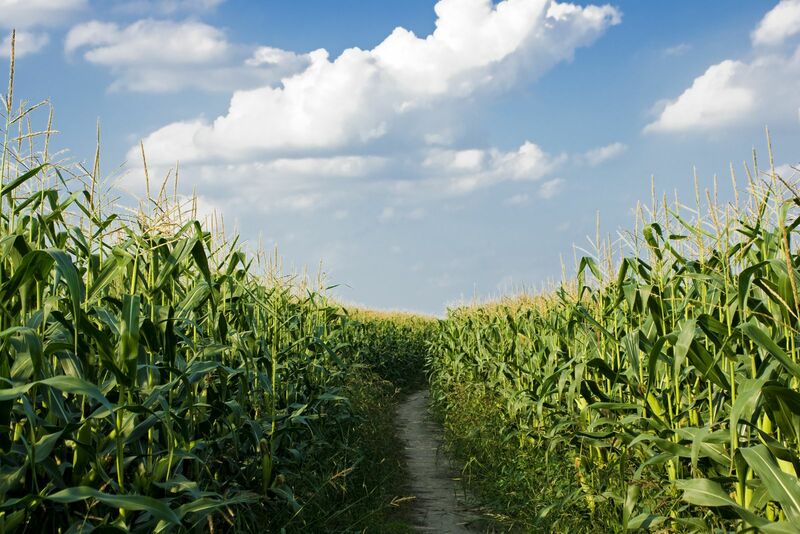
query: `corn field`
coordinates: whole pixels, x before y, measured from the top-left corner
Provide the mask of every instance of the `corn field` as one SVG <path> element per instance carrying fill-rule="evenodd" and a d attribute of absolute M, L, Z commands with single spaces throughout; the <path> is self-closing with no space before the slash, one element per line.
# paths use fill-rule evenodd
<path fill-rule="evenodd" d="M 437 321 L 431 317 L 406 313 L 384 312 L 357 309 L 350 312 L 358 331 L 357 335 L 359 342 L 354 345 L 359 349 L 358 360 L 368 365 L 371 370 L 398 387 L 409 389 L 424 387 L 425 381 L 423 370 L 428 352 L 428 345 L 438 328 Z"/>
<path fill-rule="evenodd" d="M 118 208 L 99 174 L 100 145 L 91 168 L 56 163 L 48 152 L 52 130 L 52 109 L 45 130 L 37 131 L 31 124 L 47 106 L 13 105 L 13 82 L 4 102 L 0 198 L 0 532 L 145 532 L 300 531 L 359 530 L 359 503 L 380 509 L 386 496 L 380 487 L 392 473 L 367 449 L 379 431 L 391 440 L 392 430 L 376 429 L 367 412 L 347 398 L 352 393 L 386 411 L 393 391 L 370 370 L 368 347 L 378 347 L 371 330 L 353 320 L 343 308 L 326 297 L 322 284 L 280 274 L 278 256 L 246 252 L 216 224 L 198 223 L 194 201 L 178 195 L 177 175 L 164 180 L 157 195 L 149 192 L 136 211 Z"/>
<path fill-rule="evenodd" d="M 798 274 L 800 258 L 796 244 L 800 196 L 787 177 L 779 177 L 772 168 L 762 174 L 755 161 L 746 167 L 746 191 L 725 206 L 717 202 L 715 192 L 698 193 L 692 208 L 665 199 L 638 210 L 637 231 L 605 245 L 578 261 L 577 277 L 547 295 L 451 309 L 442 324 L 428 360 L 433 393 L 452 440 L 467 444 L 466 465 L 487 465 L 493 449 L 504 449 L 509 466 L 528 452 L 532 463 L 556 462 L 561 468 L 548 479 L 531 480 L 535 470 L 491 473 L 485 468 L 474 476 L 494 479 L 494 489 L 503 492 L 506 504 L 517 498 L 528 529 L 604 531 L 639 530 L 797 532 L 800 515 L 800 379 Z M 494 434 L 464 427 L 465 410 L 483 410 L 494 418 Z M 550 484 L 568 486 L 556 502 L 537 503 L 533 493 Z M 582 515 L 583 523 L 569 522 Z"/>
<path fill-rule="evenodd" d="M 800 226 L 800 191 L 793 176 L 778 176 L 771 159 L 765 172 L 754 157 L 739 176 L 731 169 L 732 201 L 718 202 L 717 187 L 696 193 L 692 207 L 665 197 L 637 207 L 635 229 L 613 241 L 595 238 L 593 251 L 576 261 L 576 274 L 548 293 L 451 308 L 444 319 L 344 307 L 331 298 L 324 279 L 284 274 L 277 254 L 249 250 L 215 218 L 198 221 L 196 198 L 181 196 L 177 172 L 151 182 L 142 146 L 146 193 L 135 208 L 123 207 L 100 173 L 100 129 L 92 165 L 68 163 L 51 154 L 52 108 L 13 101 L 13 49 L 10 85 L 0 107 L 2 134 L 0 161 L 0 532 L 362 532 L 380 525 L 380 515 L 397 502 L 404 470 L 392 419 L 398 393 L 430 384 L 434 409 L 444 424 L 446 443 L 499 522 L 512 530 L 567 532 L 655 531 L 800 533 L 800 249 L 795 242 Z"/>

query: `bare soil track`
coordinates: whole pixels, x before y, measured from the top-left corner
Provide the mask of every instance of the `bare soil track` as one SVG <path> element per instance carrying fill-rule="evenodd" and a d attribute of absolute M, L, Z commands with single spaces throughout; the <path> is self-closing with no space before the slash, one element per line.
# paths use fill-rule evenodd
<path fill-rule="evenodd" d="M 472 524 L 479 522 L 479 518 L 470 513 L 464 501 L 464 492 L 457 479 L 458 475 L 450 469 L 446 456 L 440 451 L 441 439 L 441 429 L 431 418 L 428 412 L 429 393 L 427 389 L 413 393 L 398 407 L 397 420 L 400 433 L 405 442 L 405 453 L 409 474 L 409 492 L 415 499 L 409 510 L 410 519 L 420 532 L 453 533 L 468 533 L 481 531 Z"/>

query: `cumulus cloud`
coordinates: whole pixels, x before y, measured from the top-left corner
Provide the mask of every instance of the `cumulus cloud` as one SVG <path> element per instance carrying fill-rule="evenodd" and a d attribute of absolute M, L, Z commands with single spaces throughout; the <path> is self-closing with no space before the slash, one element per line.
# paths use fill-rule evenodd
<path fill-rule="evenodd" d="M 755 45 L 763 45 L 772 46 L 780 44 L 790 37 L 800 32 L 800 0 L 781 0 L 776 6 L 765 15 L 751 35 L 752 41 Z"/>
<path fill-rule="evenodd" d="M 675 99 L 663 101 L 655 107 L 657 118 L 645 127 L 644 132 L 702 132 L 720 129 L 735 124 L 750 122 L 762 124 L 797 120 L 800 97 L 795 89 L 800 83 L 800 46 L 787 51 L 780 48 L 760 47 L 755 50 L 751 60 L 727 59 L 711 66 L 693 81 L 690 87 Z M 800 0 L 784 0 L 764 16 L 753 33 L 752 40 L 755 45 L 778 45 L 800 31 Z"/>
<path fill-rule="evenodd" d="M 727 60 L 708 68 L 704 74 L 695 79 L 691 87 L 686 90 L 675 100 L 667 103 L 657 119 L 645 128 L 645 132 L 666 132 L 690 130 L 708 130 L 727 125 L 751 114 L 755 107 L 757 96 L 753 86 L 753 81 L 746 79 L 748 68 L 747 64 L 737 61 Z"/>
<path fill-rule="evenodd" d="M 375 215 L 380 222 L 406 222 L 426 217 L 425 205 L 433 198 L 457 197 L 502 183 L 537 184 L 529 195 L 549 199 L 560 191 L 564 180 L 551 178 L 554 172 L 571 159 L 562 154 L 551 154 L 530 140 L 510 149 L 475 146 L 474 139 L 468 141 L 457 118 L 469 107 L 479 106 L 485 96 L 529 83 L 557 63 L 570 60 L 578 47 L 589 45 L 621 17 L 611 6 L 578 6 L 543 0 L 440 0 L 436 5 L 436 30 L 421 38 L 399 27 L 372 50 L 349 48 L 333 59 L 324 48 L 304 54 L 265 46 L 248 48 L 240 66 L 255 70 L 282 67 L 292 70 L 277 82 L 234 91 L 227 112 L 213 120 L 194 118 L 168 124 L 143 138 L 152 177 L 181 161 L 181 176 L 190 176 L 199 193 L 214 200 L 227 212 L 253 218 L 267 212 L 317 213 L 322 209 L 342 219 L 354 203 L 382 196 L 385 210 Z M 116 45 L 109 37 L 87 37 L 75 32 L 70 50 L 84 54 Z M 141 190 L 142 177 L 132 172 L 125 184 L 129 190 Z M 225 36 L 206 29 L 201 34 L 224 41 Z M 117 27 L 106 33 L 115 38 L 127 29 Z M 129 152 L 131 162 L 139 161 L 138 146 Z M 142 67 L 130 59 L 129 72 L 140 72 Z M 228 41 L 228 50 L 238 49 Z"/>
<path fill-rule="evenodd" d="M 15 37 L 15 57 L 19 58 L 36 53 L 43 49 L 49 42 L 49 37 L 47 33 L 39 32 L 21 31 L 17 31 Z M 10 54 L 11 44 L 11 34 L 9 33 L 0 43 L 0 51 L 4 54 Z"/>
<path fill-rule="evenodd" d="M 32 31 L 36 28 L 57 26 L 64 23 L 88 6 L 88 0 L 0 0 L 0 29 L 16 29 L 16 39 L 15 56 L 19 58 L 39 52 L 50 42 L 50 36 L 44 31 Z M 0 55 L 5 56 L 10 53 L 11 41 L 10 31 L 0 39 Z"/>
<path fill-rule="evenodd" d="M 616 142 L 605 146 L 592 149 L 583 154 L 583 159 L 589 166 L 597 166 L 609 160 L 617 157 L 624 153 L 627 149 L 626 145 L 620 142 Z"/>
<path fill-rule="evenodd" d="M 310 52 L 306 69 L 282 79 L 280 84 L 235 92 L 227 113 L 210 122 L 195 120 L 166 126 L 148 136 L 147 141 L 182 161 L 252 158 L 254 153 L 283 153 L 301 150 L 340 150 L 345 147 L 366 145 L 391 133 L 398 120 L 415 112 L 430 113 L 439 102 L 473 97 L 485 91 L 498 91 L 522 80 L 532 80 L 559 62 L 571 59 L 576 49 L 591 43 L 609 27 L 620 22 L 620 13 L 611 6 L 579 6 L 542 0 L 505 0 L 495 5 L 491 0 L 440 0 L 435 6 L 437 18 L 435 32 L 423 38 L 399 27 L 372 50 L 348 49 L 334 59 L 323 49 Z"/>
<path fill-rule="evenodd" d="M 536 193 L 540 198 L 549 199 L 559 192 L 564 182 L 561 178 L 546 180 L 555 171 L 583 156 L 551 155 L 533 143 L 525 142 L 519 148 L 506 151 L 495 149 L 424 149 L 401 155 L 386 156 L 354 155 L 302 157 L 282 157 L 245 162 L 203 162 L 180 167 L 183 177 L 189 172 L 193 186 L 206 197 L 214 198 L 226 213 L 262 213 L 287 212 L 312 213 L 322 208 L 331 207 L 337 220 L 346 218 L 349 212 L 342 207 L 360 196 L 377 194 L 391 201 L 377 217 L 382 222 L 419 220 L 425 217 L 426 211 L 418 205 L 436 198 L 455 198 L 505 182 L 522 184 L 539 183 Z M 121 184 L 124 189 L 136 195 L 142 196 L 145 182 L 142 171 L 138 170 L 140 155 L 137 149 L 132 149 L 128 156 L 135 170 L 128 173 Z M 157 145 L 145 145 L 151 177 L 167 175 L 169 165 L 151 164 L 153 153 L 165 157 Z M 531 200 L 527 193 L 508 200 L 509 205 L 523 204 Z"/>
<path fill-rule="evenodd" d="M 0 27 L 9 28 L 25 29 L 39 26 L 55 26 L 64 22 L 75 14 L 88 7 L 88 0 L 0 0 Z"/>
<path fill-rule="evenodd" d="M 534 143 L 527 141 L 515 150 L 503 151 L 496 149 L 429 149 L 417 172 L 422 178 L 422 184 L 416 182 L 404 183 L 400 191 L 417 190 L 425 184 L 424 194 L 460 195 L 505 182 L 512 183 L 538 182 L 537 196 L 543 199 L 551 199 L 562 191 L 567 182 L 562 178 L 551 178 L 556 172 L 570 168 L 574 169 L 584 165 L 595 166 L 621 155 L 628 149 L 627 145 L 617 142 L 583 152 L 569 155 L 564 153 L 556 155 L 550 154 Z M 505 199 L 504 204 L 512 206 L 524 205 L 531 201 L 531 194 L 520 192 Z"/>
<path fill-rule="evenodd" d="M 431 151 L 423 162 L 423 167 L 440 170 L 440 171 L 457 173 L 472 172 L 482 171 L 486 161 L 490 155 L 487 150 L 477 149 L 451 150 L 443 149 Z"/>
<path fill-rule="evenodd" d="M 228 90 L 241 85 L 257 85 L 277 81 L 280 77 L 305 67 L 307 62 L 299 55 L 272 48 L 272 62 L 260 60 L 264 54 L 258 48 L 254 53 L 230 42 L 222 30 L 202 22 L 143 19 L 126 26 L 94 20 L 74 26 L 68 33 L 65 40 L 65 53 L 70 54 L 80 53 L 86 61 L 109 68 L 117 77 L 111 89 L 150 92 L 165 92 L 191 88 L 211 90 Z"/>
<path fill-rule="evenodd" d="M 710 67 L 700 76 L 676 99 L 662 104 L 657 119 L 645 127 L 645 132 L 662 132 L 709 131 L 740 123 L 771 124 L 797 120 L 800 106 L 800 96 L 795 89 L 800 83 L 800 48 L 788 55 L 777 53 L 760 55 L 749 62 L 726 60 Z"/>
<path fill-rule="evenodd" d="M 566 156 L 551 156 L 536 144 L 526 141 L 517 150 L 505 151 L 494 149 L 443 150 L 443 149 L 432 150 L 422 163 L 422 167 L 433 177 L 437 177 L 443 184 L 446 191 L 459 194 L 468 193 L 478 189 L 509 181 L 536 181 L 547 175 L 565 161 Z"/>
<path fill-rule="evenodd" d="M 114 23 L 91 21 L 76 26 L 69 31 L 65 43 L 66 52 L 71 53 L 79 49 L 88 48 L 84 53 L 84 57 L 87 61 L 98 64 L 112 66 L 140 65 L 155 61 L 164 64 L 195 64 L 221 60 L 227 55 L 230 46 L 221 31 L 204 23 L 188 21 L 180 23 L 148 19 L 138 21 L 126 27 L 121 27 Z"/>
<path fill-rule="evenodd" d="M 294 64 L 300 71 L 299 67 L 306 68 L 309 63 L 309 56 L 306 54 L 297 54 L 293 52 L 277 48 L 266 46 L 262 46 L 255 49 L 251 55 L 245 62 L 246 66 L 257 67 L 266 65 L 270 66 Z"/>

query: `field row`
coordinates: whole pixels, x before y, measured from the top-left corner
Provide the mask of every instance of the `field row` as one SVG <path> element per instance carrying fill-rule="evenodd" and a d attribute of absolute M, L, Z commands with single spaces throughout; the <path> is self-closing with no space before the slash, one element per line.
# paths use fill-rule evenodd
<path fill-rule="evenodd" d="M 535 530 L 578 531 L 651 529 L 702 531 L 748 528 L 768 532 L 794 532 L 800 515 L 800 393 L 798 272 L 800 255 L 793 239 L 797 232 L 800 199 L 794 187 L 771 171 L 763 174 L 750 167 L 746 193 L 727 206 L 697 201 L 691 212 L 685 206 L 654 202 L 650 210 L 640 210 L 639 232 L 622 236 L 624 255 L 610 254 L 611 246 L 601 248 L 602 254 L 580 260 L 577 277 L 549 295 L 450 310 L 429 358 L 432 388 L 454 452 L 467 462 L 467 471 L 512 519 Z"/>
<path fill-rule="evenodd" d="M 8 105 L 0 177 L 0 532 L 89 532 L 103 525 L 104 532 L 238 531 L 304 531 L 358 530 L 384 512 L 402 473 L 392 421 L 395 389 L 421 383 L 425 348 L 422 337 L 409 335 L 431 322 L 413 317 L 348 311 L 328 298 L 321 283 L 280 275 L 277 256 L 246 252 L 217 228 L 197 222 L 193 200 L 167 193 L 168 183 L 131 213 L 109 203 L 99 177 L 99 161 L 90 170 L 51 163 L 48 153 L 49 134 L 30 131 L 29 108 L 15 112 Z"/>

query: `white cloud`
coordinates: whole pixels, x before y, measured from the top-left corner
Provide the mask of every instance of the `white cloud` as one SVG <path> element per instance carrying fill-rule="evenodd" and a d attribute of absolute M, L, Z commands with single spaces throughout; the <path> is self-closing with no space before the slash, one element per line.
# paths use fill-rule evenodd
<path fill-rule="evenodd" d="M 87 61 L 97 64 L 118 67 L 156 63 L 166 65 L 202 64 L 222 60 L 228 55 L 230 45 L 221 31 L 204 23 L 189 21 L 180 23 L 145 19 L 133 23 L 126 27 L 121 27 L 114 23 L 106 23 L 95 21 L 86 22 L 72 28 L 66 37 L 65 49 L 68 54 L 80 49 L 88 48 L 83 55 Z"/>
<path fill-rule="evenodd" d="M 780 44 L 790 37 L 800 32 L 800 0 L 781 0 L 776 6 L 765 15 L 751 35 L 753 44 L 771 46 Z"/>
<path fill-rule="evenodd" d="M 231 170 L 246 181 L 248 173 L 252 173 L 253 181 L 257 181 L 259 177 L 271 177 L 282 176 L 299 178 L 304 177 L 311 177 L 323 180 L 333 178 L 356 178 L 377 172 L 385 165 L 387 159 L 377 156 L 345 156 L 319 157 L 279 158 L 272 160 L 267 160 L 233 164 L 215 163 L 200 166 L 201 169 L 209 170 L 217 168 L 221 171 Z M 145 150 L 149 164 L 161 157 L 165 157 L 159 150 L 157 146 L 153 147 L 145 142 Z M 127 155 L 129 161 L 138 162 L 141 156 L 139 148 L 132 148 Z M 171 165 L 163 165 L 155 163 L 154 167 L 163 170 Z"/>
<path fill-rule="evenodd" d="M 423 167 L 437 169 L 445 171 L 464 172 L 474 172 L 482 170 L 484 163 L 488 156 L 487 151 L 480 149 L 468 149 L 464 150 L 435 150 L 431 151 L 422 163 Z"/>
<path fill-rule="evenodd" d="M 116 10 L 122 13 L 143 14 L 153 15 L 154 13 L 162 15 L 172 15 L 180 13 L 190 13 L 210 11 L 222 4 L 226 0 L 115 0 L 116 5 Z"/>
<path fill-rule="evenodd" d="M 755 108 L 757 95 L 747 75 L 748 66 L 740 61 L 726 60 L 721 63 L 709 67 L 704 74 L 695 79 L 691 87 L 686 90 L 675 100 L 666 103 L 657 120 L 646 126 L 645 132 L 670 132 L 690 130 L 708 130 L 727 125 L 751 114 Z"/>
<path fill-rule="evenodd" d="M 228 91 L 241 86 L 256 86 L 276 82 L 281 77 L 305 68 L 309 62 L 306 56 L 271 48 L 271 57 L 264 48 L 254 49 L 231 43 L 220 29 L 201 22 L 142 19 L 125 26 L 110 22 L 90 21 L 74 26 L 67 35 L 65 42 L 66 54 L 81 53 L 85 61 L 109 68 L 116 77 L 111 89 L 147 92 L 168 92 L 191 88 Z M 177 132 L 185 132 L 190 122 L 181 124 Z M 194 123 L 195 129 L 201 123 Z"/>
<path fill-rule="evenodd" d="M 488 0 L 440 0 L 435 7 L 437 18 L 435 32 L 423 40 L 407 30 L 398 28 L 371 52 L 382 70 L 408 94 L 457 94 L 466 95 L 495 77 L 513 78 L 525 70 L 536 76 L 558 62 L 571 58 L 576 47 L 589 43 L 610 25 L 620 22 L 618 12 L 609 6 L 583 8 L 570 4 L 560 4 L 534 0 L 510 0 L 501 2 L 496 6 Z M 511 68 L 491 69 L 499 64 Z"/>
<path fill-rule="evenodd" d="M 475 149 L 467 150 L 433 150 L 423 162 L 423 166 L 432 176 L 445 184 L 445 189 L 452 193 L 462 194 L 507 181 L 536 181 L 550 173 L 566 160 L 566 156 L 552 156 L 544 151 L 536 144 L 526 141 L 516 150 L 504 152 L 496 149 L 482 150 Z"/>
<path fill-rule="evenodd" d="M 576 48 L 590 44 L 610 26 L 619 22 L 620 14 L 610 6 L 578 6 L 542 0 L 505 0 L 496 5 L 490 0 L 440 0 L 436 5 L 436 31 L 423 39 L 400 27 L 372 50 L 348 49 L 332 61 L 325 49 L 309 53 L 309 64 L 303 71 L 283 78 L 280 85 L 237 91 L 233 96 L 227 113 L 211 122 L 185 122 L 177 129 L 170 125 L 149 135 L 150 144 L 159 144 L 172 157 L 184 161 L 196 159 L 250 159 L 255 152 L 285 152 L 299 150 L 340 150 L 344 147 L 362 146 L 392 133 L 392 127 L 398 119 L 416 111 L 431 114 L 442 99 L 451 102 L 489 90 L 496 91 L 522 80 L 531 80 L 559 62 L 571 59 Z M 192 131 L 185 128 L 188 123 L 196 126 Z"/>
<path fill-rule="evenodd" d="M 672 57 L 681 56 L 689 52 L 692 48 L 691 44 L 685 43 L 681 43 L 664 49 L 663 55 L 667 57 Z"/>
<path fill-rule="evenodd" d="M 49 42 L 49 38 L 48 33 L 23 31 L 17 31 L 15 37 L 15 57 L 20 58 L 41 51 Z M 4 55 L 10 53 L 11 45 L 11 34 L 9 33 L 0 43 L 0 52 Z"/>
<path fill-rule="evenodd" d="M 240 62 L 242 68 L 257 70 L 289 65 L 294 71 L 275 83 L 234 92 L 227 112 L 211 121 L 200 118 L 171 123 L 145 137 L 144 141 L 152 176 L 162 174 L 179 159 L 183 178 L 188 176 L 201 194 L 214 200 L 227 212 L 253 219 L 270 212 L 325 213 L 338 220 L 347 217 L 355 203 L 382 196 L 384 209 L 375 216 L 384 223 L 425 219 L 431 198 L 461 195 L 504 182 L 541 182 L 529 195 L 550 198 L 561 189 L 562 179 L 544 181 L 569 158 L 562 154 L 551 155 L 531 141 L 507 150 L 469 146 L 457 118 L 481 103 L 482 96 L 529 82 L 560 61 L 570 60 L 577 47 L 587 45 L 620 19 L 617 11 L 609 7 L 581 7 L 542 0 L 505 0 L 495 5 L 491 0 L 442 0 L 436 4 L 437 22 L 435 32 L 421 39 L 399 28 L 372 50 L 348 49 L 333 59 L 322 48 L 304 55 L 265 46 L 247 48 Z M 107 42 L 90 30 L 85 37 L 75 32 L 71 50 L 89 52 L 134 39 Z M 132 62 L 120 70 L 117 77 L 142 73 L 144 63 Z M 142 179 L 132 174 L 126 185 L 141 191 Z M 127 29 L 116 27 L 104 34 L 116 37 Z M 133 162 L 139 159 L 137 146 L 128 155 Z M 180 70 L 182 65 L 165 65 L 164 70 Z M 208 32 L 223 41 L 226 35 Z M 229 42 L 228 50 L 241 50 Z"/>
<path fill-rule="evenodd" d="M 383 158 L 376 156 L 337 156 L 325 158 L 315 158 L 311 157 L 301 158 L 280 158 L 267 163 L 266 167 L 280 173 L 299 175 L 310 175 L 328 177 L 357 177 L 379 170 L 385 162 Z"/>
<path fill-rule="evenodd" d="M 0 0 L 0 29 L 16 29 L 15 57 L 19 58 L 41 51 L 50 41 L 49 35 L 43 31 L 30 31 L 35 28 L 58 26 L 64 23 L 76 14 L 88 7 L 88 0 Z M 0 40 L 0 56 L 6 56 L 10 54 L 11 40 L 10 32 Z"/>
<path fill-rule="evenodd" d="M 748 123 L 759 124 L 773 124 L 797 121 L 800 96 L 796 89 L 800 81 L 800 47 L 791 50 L 755 48 L 752 59 L 746 60 L 727 59 L 711 66 L 693 81 L 690 87 L 675 99 L 662 102 L 657 108 L 657 118 L 645 127 L 644 132 L 704 132 L 721 129 L 736 124 Z M 751 36 L 755 45 L 773 45 L 782 43 L 785 39 L 800 31 L 800 0 L 784 0 L 764 16 Z"/>
<path fill-rule="evenodd" d="M 583 154 L 582 158 L 589 166 L 597 166 L 611 159 L 618 157 L 626 151 L 628 146 L 620 142 L 615 142 L 605 146 L 592 149 Z"/>
<path fill-rule="evenodd" d="M 539 189 L 539 196 L 544 199 L 550 199 L 554 197 L 560 193 L 563 189 L 564 184 L 564 180 L 560 178 L 554 178 L 556 179 L 549 180 L 542 183 Z"/>
<path fill-rule="evenodd" d="M 181 166 L 181 177 L 191 176 L 191 184 L 202 196 L 215 199 L 216 206 L 226 213 L 238 216 L 282 211 L 309 212 L 335 203 L 349 194 L 348 190 L 366 176 L 379 172 L 385 166 L 385 159 L 375 156 L 335 156 L 328 158 L 284 158 L 243 163 L 211 163 L 193 166 L 188 169 Z M 136 196 L 143 196 L 145 185 L 140 154 L 133 150 L 128 155 L 130 171 L 119 181 L 122 189 Z M 159 178 L 167 175 L 170 166 L 150 164 L 150 151 L 146 148 L 152 191 L 160 186 Z M 338 219 L 346 218 L 348 213 L 340 208 L 334 215 Z"/>
<path fill-rule="evenodd" d="M 245 62 L 246 66 L 256 67 L 266 65 L 271 66 L 292 64 L 293 63 L 304 68 L 308 66 L 310 57 L 306 54 L 299 54 L 281 49 L 267 46 L 262 46 L 255 49 L 251 55 Z"/>
<path fill-rule="evenodd" d="M 540 181 L 565 166 L 573 167 L 583 165 L 595 166 L 621 155 L 627 150 L 627 145 L 618 142 L 592 149 L 584 153 L 571 155 L 564 154 L 554 155 L 548 153 L 532 142 L 526 141 L 516 150 L 502 151 L 495 148 L 489 149 L 429 149 L 422 161 L 419 173 L 435 189 L 448 194 L 463 194 L 505 182 L 531 182 Z M 560 178 L 542 184 L 538 195 L 544 198 L 549 198 L 555 195 L 563 183 Z M 505 204 L 516 205 L 526 203 L 529 199 L 528 194 L 518 194 L 506 199 Z M 412 183 L 410 187 L 419 189 L 420 183 Z"/>
<path fill-rule="evenodd" d="M 88 0 L 0 0 L 0 27 L 23 29 L 45 26 L 57 26 L 75 14 L 88 7 Z"/>

